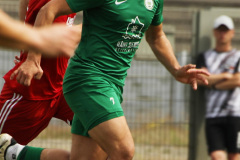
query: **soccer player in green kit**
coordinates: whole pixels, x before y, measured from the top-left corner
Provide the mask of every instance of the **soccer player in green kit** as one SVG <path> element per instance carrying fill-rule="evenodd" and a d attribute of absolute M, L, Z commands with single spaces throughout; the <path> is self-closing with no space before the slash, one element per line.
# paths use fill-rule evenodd
<path fill-rule="evenodd" d="M 129 160 L 133 159 L 134 153 L 134 143 L 121 106 L 124 82 L 132 59 L 146 31 L 147 40 L 158 60 L 165 66 L 175 79 L 183 83 L 190 84 L 195 89 L 197 89 L 197 80 L 203 81 L 207 85 L 207 80 L 200 74 L 209 75 L 206 71 L 199 69 L 195 69 L 195 65 L 190 64 L 181 67 L 175 57 L 171 46 L 162 29 L 162 22 L 163 0 L 52 0 L 46 6 L 42 8 L 36 20 L 39 23 L 51 24 L 57 16 L 79 11 L 83 10 L 83 28 L 81 41 L 76 51 L 75 55 L 71 60 L 65 75 L 63 87 L 65 98 L 75 115 L 72 126 L 72 146 L 70 160 L 86 160 Z M 0 139 L 0 145 L 5 142 L 1 150 L 6 151 L 5 157 L 11 157 L 15 154 L 18 160 L 23 159 L 33 159 L 34 155 L 34 148 L 27 148 L 11 142 L 11 137 L 7 135 L 3 135 Z M 40 159 L 51 159 L 42 154 Z M 9 151 L 15 146 L 17 152 Z M 67 156 L 62 158 L 68 159 Z"/>

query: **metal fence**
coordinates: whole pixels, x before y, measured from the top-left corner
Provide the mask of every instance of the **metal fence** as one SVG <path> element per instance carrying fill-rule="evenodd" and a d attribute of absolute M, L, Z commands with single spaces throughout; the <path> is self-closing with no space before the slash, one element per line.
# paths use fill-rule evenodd
<path fill-rule="evenodd" d="M 188 153 L 188 97 L 189 97 L 188 93 L 189 88 L 179 83 L 175 82 L 163 66 L 158 61 L 143 61 L 133 60 L 131 69 L 128 72 L 128 76 L 126 80 L 126 84 L 124 88 L 123 101 L 122 105 L 129 125 L 135 142 L 136 148 L 135 160 L 186 160 Z M 70 150 L 71 142 L 70 127 L 59 120 L 54 119 L 47 128 L 40 134 L 38 138 L 32 141 L 29 145 L 51 148 L 61 148 Z M 14 56 L 18 54 L 17 52 L 0 50 L 0 72 L 2 77 L 14 64 L 13 62 Z M 3 79 L 0 80 L 1 88 L 3 83 Z"/>

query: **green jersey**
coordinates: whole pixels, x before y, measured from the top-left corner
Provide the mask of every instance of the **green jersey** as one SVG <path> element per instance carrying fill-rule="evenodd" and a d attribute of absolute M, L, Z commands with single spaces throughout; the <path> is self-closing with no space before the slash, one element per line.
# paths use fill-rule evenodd
<path fill-rule="evenodd" d="M 163 0 L 66 0 L 73 12 L 77 12 L 83 10 L 83 23 L 82 38 L 75 55 L 71 60 L 70 65 L 78 63 L 74 72 L 83 76 L 91 76 L 91 75 L 103 77 L 109 79 L 115 83 L 122 86 L 124 85 L 124 81 L 127 74 L 127 69 L 131 66 L 131 61 L 138 47 L 140 42 L 144 35 L 144 33 L 150 25 L 159 25 L 163 20 L 162 14 L 163 6 Z"/>

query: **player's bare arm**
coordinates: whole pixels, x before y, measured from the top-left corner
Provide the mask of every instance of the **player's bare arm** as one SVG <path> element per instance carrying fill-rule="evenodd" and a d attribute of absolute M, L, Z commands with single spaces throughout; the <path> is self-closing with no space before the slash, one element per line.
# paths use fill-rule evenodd
<path fill-rule="evenodd" d="M 208 76 L 209 74 L 206 70 L 200 69 L 196 69 L 196 66 L 192 64 L 189 64 L 181 67 L 178 62 L 175 56 L 171 45 L 165 34 L 162 29 L 162 24 L 155 26 L 151 25 L 147 31 L 146 32 L 146 39 L 153 51 L 158 60 L 164 65 L 167 69 L 175 78 L 177 80 L 183 83 L 191 84 L 192 88 L 196 90 L 197 88 L 197 80 L 201 80 L 204 84 L 208 84 L 208 82 L 206 78 L 200 75 L 202 74 Z"/>
<path fill-rule="evenodd" d="M 57 16 L 65 15 L 73 13 L 69 6 L 68 5 L 66 1 L 67 0 L 51 0 L 51 1 L 46 4 L 46 5 L 42 7 L 38 14 L 35 22 L 35 26 L 48 25 L 52 24 L 55 18 L 59 17 Z"/>
<path fill-rule="evenodd" d="M 43 71 L 40 65 L 41 61 L 41 54 L 37 52 L 29 51 L 28 56 L 25 62 L 12 74 L 11 78 L 17 77 L 16 78 L 16 80 L 21 84 L 26 86 L 30 86 L 32 78 L 39 79 L 42 77 L 43 73 Z M 37 27 L 51 25 L 57 16 L 52 13 L 52 9 L 53 10 L 53 12 L 55 7 L 52 8 L 53 3 L 50 3 L 52 1 L 49 1 L 50 5 L 46 4 L 46 6 L 42 7 L 42 8 L 38 14 L 34 26 Z M 81 25 L 73 27 L 78 31 L 79 39 L 74 45 L 74 43 L 71 45 L 76 46 L 78 42 L 79 44 L 80 39 L 81 35 Z M 69 50 L 68 46 L 65 46 L 64 49 Z M 20 6 L 21 8 L 26 6 Z M 53 46 L 49 46 L 50 49 Z M 23 10 L 25 9 L 21 9 L 19 10 Z"/>
<path fill-rule="evenodd" d="M 29 0 L 20 0 L 19 3 L 19 7 L 20 5 L 19 10 L 19 17 L 20 21 L 24 22 L 27 11 L 27 7 L 28 7 Z"/>
<path fill-rule="evenodd" d="M 29 52 L 28 56 L 25 62 L 16 70 L 15 71 L 11 76 L 11 79 L 16 78 L 16 79 L 18 82 L 19 83 L 26 86 L 30 86 L 33 76 L 40 79 L 43 73 L 43 71 L 40 66 L 41 59 L 41 55 L 39 54 L 33 54 L 33 55 Z M 27 10 L 27 5 L 28 7 L 29 0 L 20 0 L 19 11 L 19 16 L 20 20 L 24 22 Z"/>
<path fill-rule="evenodd" d="M 54 19 L 58 17 L 58 16 L 65 15 L 73 13 L 72 11 L 65 0 L 52 0 L 42 7 L 37 16 L 36 19 L 34 26 L 38 27 L 41 26 L 51 25 L 53 23 Z M 70 27 L 74 29 L 76 35 L 72 35 L 72 36 L 74 39 L 77 35 L 77 42 L 71 44 L 75 46 L 79 43 L 79 42 L 81 38 L 82 26 L 81 24 L 76 26 Z M 66 47 L 62 47 L 63 51 L 61 52 L 65 53 L 69 50 L 69 46 L 62 44 Z M 50 46 L 49 46 L 50 48 L 52 47 Z"/>
<path fill-rule="evenodd" d="M 35 50 L 40 50 L 41 43 L 41 39 L 40 34 L 39 34 L 28 25 L 24 25 L 21 23 L 11 18 L 6 14 L 2 11 L 0 9 L 0 20 L 1 18 L 0 25 L 0 44 L 1 46 L 13 48 L 18 49 L 25 49 L 29 48 Z M 22 33 L 24 33 L 24 36 L 22 36 Z"/>
<path fill-rule="evenodd" d="M 58 55 L 59 52 L 69 56 L 72 56 L 80 37 L 79 36 L 79 28 L 71 27 L 73 28 L 68 28 L 63 25 L 55 25 L 52 27 L 44 27 L 34 29 L 30 26 L 19 22 L 11 18 L 6 14 L 0 10 L 0 45 L 5 47 L 19 49 L 28 49 L 41 52 L 41 53 L 49 55 Z M 62 39 L 66 39 L 66 41 L 62 41 Z M 24 36 L 22 35 L 24 32 Z"/>

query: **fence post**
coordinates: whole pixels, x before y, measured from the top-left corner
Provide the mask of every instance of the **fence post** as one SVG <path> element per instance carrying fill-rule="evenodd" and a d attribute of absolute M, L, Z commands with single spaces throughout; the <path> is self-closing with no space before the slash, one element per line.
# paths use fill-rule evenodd
<path fill-rule="evenodd" d="M 204 94 L 204 89 L 203 87 L 199 87 L 197 91 L 190 91 L 192 92 L 191 96 L 190 109 L 190 125 L 189 133 L 190 131 L 189 138 L 189 149 L 188 160 L 207 160 L 208 158 L 207 150 L 206 146 L 204 126 L 205 118 L 205 113 Z"/>
<path fill-rule="evenodd" d="M 204 127 L 205 121 L 205 114 L 204 87 L 199 87 L 198 85 L 198 90 L 196 91 L 191 90 L 190 102 L 190 106 L 189 131 L 189 145 L 188 160 L 206 160 L 208 159 L 207 148 L 205 138 L 205 131 Z M 200 45 L 201 42 L 199 32 L 200 34 L 200 27 L 199 29 L 200 23 L 200 14 L 198 11 L 197 13 L 193 15 L 193 36 L 193 40 L 192 44 L 193 48 L 193 56 L 192 62 L 196 62 L 196 56 L 194 56 L 198 54 L 200 49 L 202 49 Z"/>

